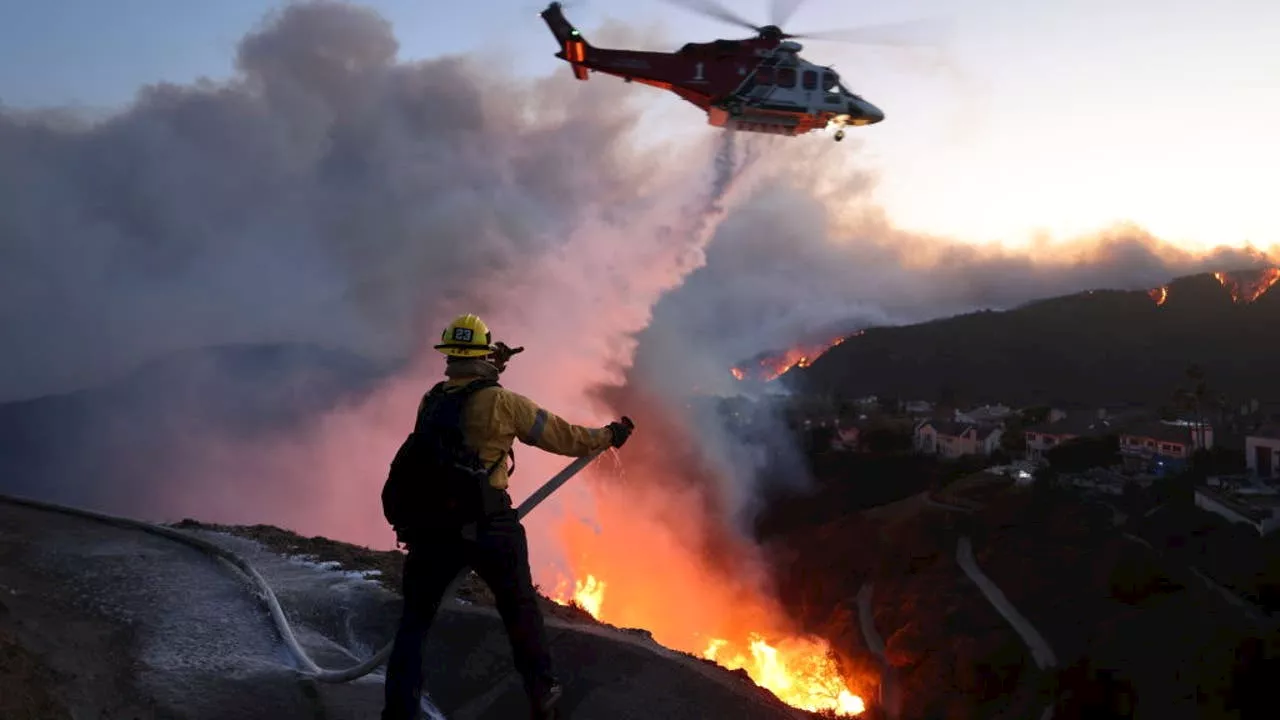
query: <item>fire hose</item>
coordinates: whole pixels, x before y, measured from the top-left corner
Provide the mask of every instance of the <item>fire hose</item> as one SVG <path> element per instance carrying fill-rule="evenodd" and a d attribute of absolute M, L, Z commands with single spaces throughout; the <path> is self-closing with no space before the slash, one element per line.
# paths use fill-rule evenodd
<path fill-rule="evenodd" d="M 0 495 L 0 501 L 86 518 L 123 528 L 136 529 L 171 539 L 229 563 L 247 576 L 260 592 L 276 628 L 285 644 L 301 666 L 302 673 L 319 682 L 332 683 L 348 682 L 368 674 L 386 662 L 393 646 L 390 642 L 370 658 L 353 667 L 342 669 L 327 669 L 319 667 L 300 645 L 276 596 L 260 573 L 240 555 L 212 542 L 182 531 L 162 525 L 24 498 Z M 521 519 L 605 451 L 601 450 L 575 460 L 537 489 L 517 507 L 517 515 Z M 452 598 L 467 574 L 464 568 L 447 588 L 443 598 Z"/>

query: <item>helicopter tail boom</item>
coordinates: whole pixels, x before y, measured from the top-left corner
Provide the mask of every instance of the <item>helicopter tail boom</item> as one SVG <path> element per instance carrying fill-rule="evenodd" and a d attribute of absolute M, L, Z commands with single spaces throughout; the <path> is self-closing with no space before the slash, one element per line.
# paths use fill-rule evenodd
<path fill-rule="evenodd" d="M 588 79 L 588 71 L 585 63 L 592 48 L 585 40 L 577 29 L 565 18 L 560 2 L 551 2 L 547 8 L 540 13 L 540 17 L 545 21 L 562 48 L 555 56 L 569 62 L 576 78 L 584 81 Z"/>

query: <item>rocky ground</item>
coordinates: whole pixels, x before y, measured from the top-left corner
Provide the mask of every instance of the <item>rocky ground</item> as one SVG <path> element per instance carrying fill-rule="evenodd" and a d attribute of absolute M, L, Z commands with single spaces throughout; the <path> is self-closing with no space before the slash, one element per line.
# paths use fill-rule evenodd
<path fill-rule="evenodd" d="M 195 529 L 225 533 L 253 540 L 276 553 L 309 561 L 320 565 L 364 574 L 389 591 L 399 593 L 402 580 L 403 553 L 396 551 L 379 551 L 318 536 L 305 537 L 284 529 L 268 525 L 236 526 L 203 523 L 188 519 L 171 526 L 180 529 Z M 575 622 L 599 624 L 589 613 L 574 604 L 562 605 L 539 593 L 539 599 L 544 615 Z M 495 600 L 488 587 L 473 573 L 468 573 L 458 590 L 458 598 L 492 608 Z"/>
<path fill-rule="evenodd" d="M 0 502 L 0 716 L 5 719 L 188 720 L 322 718 L 329 720 L 366 720 L 379 714 L 382 686 L 380 672 L 339 686 L 317 683 L 300 674 L 249 585 L 227 566 L 170 539 L 74 517 Z M 576 720 L 696 719 L 724 715 L 752 720 L 814 717 L 785 705 L 741 674 L 657 645 L 644 633 L 596 624 L 585 612 L 547 602 L 550 647 L 567 687 L 565 706 Z M 398 554 L 373 551 L 266 527 L 216 528 L 189 521 L 179 527 L 241 554 L 269 581 L 305 649 L 323 667 L 348 667 L 377 651 L 391 637 L 398 611 L 398 597 L 378 584 L 397 585 Z M 527 705 L 511 663 L 505 632 L 481 584 L 465 588 L 467 601 L 444 606 L 428 644 L 427 682 L 434 704 L 453 720 L 491 720 L 524 716 Z"/>

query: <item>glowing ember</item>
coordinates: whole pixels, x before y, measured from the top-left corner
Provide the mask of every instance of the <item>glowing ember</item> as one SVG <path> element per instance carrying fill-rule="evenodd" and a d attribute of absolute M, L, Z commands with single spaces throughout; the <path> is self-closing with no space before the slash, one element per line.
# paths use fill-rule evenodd
<path fill-rule="evenodd" d="M 780 353 L 768 355 L 760 359 L 754 365 L 731 368 L 731 372 L 736 379 L 743 380 L 749 375 L 766 382 L 775 379 L 796 367 L 808 367 L 819 357 L 846 340 L 847 336 L 840 336 L 823 343 L 797 346 Z M 861 335 L 863 331 L 859 331 L 853 335 Z"/>
<path fill-rule="evenodd" d="M 769 644 L 760 635 L 753 633 L 748 636 L 749 657 L 740 651 L 730 655 L 724 652 L 732 644 L 721 638 L 712 639 L 703 653 L 704 657 L 732 670 L 743 669 L 759 685 L 771 691 L 790 706 L 810 711 L 834 710 L 841 715 L 859 715 L 865 711 L 865 702 L 848 690 L 824 641 L 813 639 L 792 639 L 781 641 L 777 647 Z"/>
<path fill-rule="evenodd" d="M 1280 268 L 1271 267 L 1255 272 L 1237 272 L 1233 273 L 1215 272 L 1214 276 L 1222 286 L 1228 290 L 1234 303 L 1247 304 L 1255 301 L 1265 293 L 1280 280 Z"/>
<path fill-rule="evenodd" d="M 594 618 L 599 620 L 606 584 L 589 574 L 585 581 L 577 580 L 571 597 L 567 592 L 567 580 L 562 579 L 558 584 L 556 592 L 551 598 L 554 602 L 562 605 L 578 607 L 590 614 Z"/>
<path fill-rule="evenodd" d="M 1162 286 L 1148 291 L 1149 297 L 1155 302 L 1156 306 L 1161 306 L 1168 300 L 1169 291 L 1167 286 Z"/>

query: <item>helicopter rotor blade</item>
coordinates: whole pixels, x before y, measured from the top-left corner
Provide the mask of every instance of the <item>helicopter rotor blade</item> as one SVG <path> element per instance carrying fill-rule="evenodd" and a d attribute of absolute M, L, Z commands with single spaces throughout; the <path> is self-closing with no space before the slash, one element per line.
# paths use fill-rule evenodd
<path fill-rule="evenodd" d="M 951 23 L 938 20 L 914 20 L 904 22 L 870 25 L 851 28 L 831 30 L 822 30 L 806 33 L 788 34 L 792 37 L 800 39 L 825 40 L 861 44 L 911 47 L 935 47 L 944 45 L 951 36 Z"/>
<path fill-rule="evenodd" d="M 772 0 L 771 6 L 770 21 L 774 26 L 783 27 L 799 8 L 807 0 Z"/>
<path fill-rule="evenodd" d="M 662 0 L 670 4 L 678 5 L 694 12 L 754 31 L 760 32 L 759 26 L 737 15 L 713 0 Z"/>

